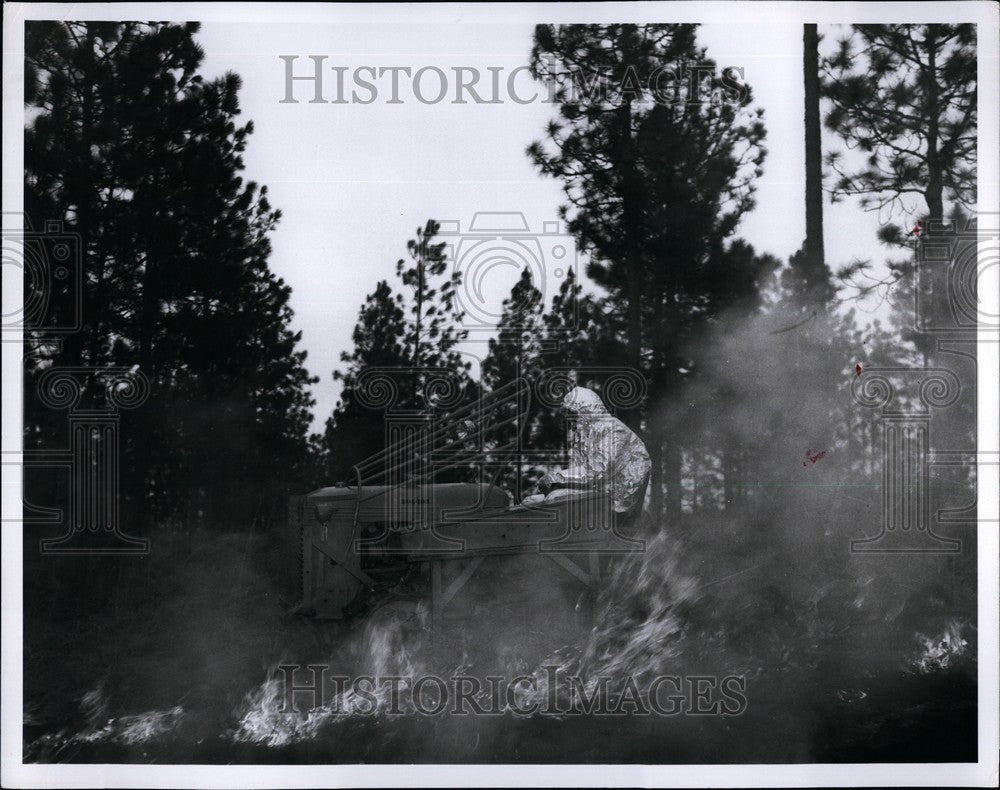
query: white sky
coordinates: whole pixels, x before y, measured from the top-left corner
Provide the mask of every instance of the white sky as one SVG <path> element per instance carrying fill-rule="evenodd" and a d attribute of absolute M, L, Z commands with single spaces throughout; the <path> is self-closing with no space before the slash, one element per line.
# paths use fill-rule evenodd
<path fill-rule="evenodd" d="M 459 221 L 464 231 L 476 211 L 522 211 L 532 231 L 555 219 L 562 196 L 560 182 L 540 176 L 524 154 L 526 145 L 541 136 L 554 107 L 541 102 L 486 105 L 420 104 L 402 87 L 403 104 L 387 105 L 388 76 L 379 81 L 381 94 L 374 104 L 310 104 L 312 85 L 296 83 L 297 104 L 281 104 L 285 88 L 283 55 L 298 55 L 294 74 L 312 74 L 310 55 L 325 55 L 324 94 L 333 99 L 336 88 L 333 66 L 348 66 L 347 82 L 357 66 L 436 66 L 449 73 L 456 66 L 477 67 L 487 80 L 489 66 L 503 67 L 503 75 L 528 62 L 533 26 L 522 24 L 345 25 L 208 22 L 198 37 L 206 52 L 203 74 L 212 77 L 233 69 L 243 77 L 242 115 L 256 124 L 245 157 L 247 178 L 268 185 L 273 204 L 284 212 L 273 240 L 272 268 L 293 287 L 292 304 L 311 372 L 322 379 L 315 388 L 317 428 L 333 410 L 339 387 L 330 377 L 342 350 L 349 348 L 359 305 L 380 278 L 393 279 L 395 262 L 405 254 L 405 243 L 427 218 Z M 757 188 L 757 208 L 745 218 L 739 234 L 759 249 L 786 259 L 804 240 L 804 152 L 802 110 L 801 22 L 782 24 L 703 25 L 698 39 L 720 66 L 742 66 L 757 105 L 765 109 L 769 153 Z M 881 261 L 887 254 L 876 241 L 877 217 L 862 213 L 854 202 L 825 208 L 826 258 L 833 268 L 859 257 Z M 513 266 L 500 266 L 483 277 L 483 297 L 495 311 L 518 274 Z M 520 95 L 530 95 L 531 79 L 524 73 L 515 85 Z M 559 287 L 550 265 L 544 290 L 549 294 Z M 836 28 L 820 26 L 828 47 L 838 36 Z M 424 93 L 434 95 L 437 81 L 428 76 Z M 840 143 L 827 135 L 824 150 Z"/>

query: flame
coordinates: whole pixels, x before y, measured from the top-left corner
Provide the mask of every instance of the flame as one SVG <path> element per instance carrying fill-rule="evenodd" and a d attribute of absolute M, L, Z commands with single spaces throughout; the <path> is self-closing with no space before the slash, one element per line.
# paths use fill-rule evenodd
<path fill-rule="evenodd" d="M 108 718 L 109 700 L 104 690 L 103 683 L 99 682 L 95 687 L 84 694 L 80 700 L 80 707 L 89 720 L 87 726 L 79 732 L 71 734 L 64 730 L 44 735 L 31 745 L 28 752 L 35 755 L 55 754 L 69 747 L 82 744 L 102 744 L 109 743 L 131 746 L 144 744 L 175 731 L 187 715 L 187 711 L 180 706 L 162 710 L 154 710 L 113 718 Z"/>
<path fill-rule="evenodd" d="M 682 606 L 697 599 L 699 595 L 697 581 L 679 569 L 679 551 L 675 543 L 661 532 L 648 542 L 647 550 L 638 555 L 633 555 L 616 569 L 599 601 L 602 615 L 598 624 L 591 632 L 581 656 L 581 667 L 590 674 L 610 675 L 621 678 L 655 674 L 680 655 L 683 620 L 679 612 Z"/>
<path fill-rule="evenodd" d="M 283 684 L 272 677 L 267 680 L 256 690 L 248 695 L 246 710 L 232 736 L 234 741 L 256 743 L 276 747 L 314 738 L 321 728 L 331 720 L 334 714 L 331 708 L 324 706 L 299 713 L 285 706 Z"/>
<path fill-rule="evenodd" d="M 630 681 L 641 686 L 654 676 L 707 669 L 754 678 L 766 671 L 780 672 L 811 667 L 828 645 L 816 607 L 801 607 L 786 616 L 768 611 L 744 625 L 740 608 L 712 593 L 682 569 L 679 545 L 661 533 L 647 541 L 646 550 L 626 558 L 608 575 L 596 597 L 597 623 L 574 644 L 564 645 L 538 662 L 538 652 L 515 639 L 504 642 L 494 664 L 509 690 L 515 677 L 531 676 L 535 683 L 521 683 L 511 690 L 519 712 L 533 707 L 549 716 L 577 715 L 582 700 L 575 692 L 580 691 L 590 700 L 603 684 L 612 695 Z M 327 697 L 302 708 L 308 694 L 290 695 L 280 668 L 290 662 L 276 661 L 259 686 L 252 687 L 238 705 L 221 737 L 228 741 L 277 748 L 317 739 L 348 722 L 380 719 L 393 714 L 424 716 L 406 689 L 377 683 L 363 696 L 349 683 L 346 689 L 326 683 Z M 411 602 L 391 610 L 382 608 L 362 622 L 363 627 L 347 632 L 328 656 L 328 672 L 353 679 L 361 677 L 413 679 L 433 675 L 446 682 L 470 671 L 470 660 L 465 654 L 431 662 L 425 608 Z M 26 748 L 26 759 L 57 759 L 68 746 L 94 744 L 141 745 L 169 736 L 185 721 L 199 714 L 180 706 L 114 717 L 102 682 L 80 697 L 80 709 L 87 724 L 74 735 L 70 729 L 44 735 Z M 974 650 L 962 635 L 970 621 L 951 618 L 936 637 L 915 633 L 919 649 L 903 658 L 910 670 L 925 674 L 946 669 Z M 878 594 L 869 580 L 859 580 L 865 593 L 855 591 L 837 611 L 866 611 L 868 597 Z M 844 686 L 836 692 L 840 702 L 851 703 L 868 699 L 868 687 Z M 483 709 L 497 711 L 491 687 L 485 682 L 475 696 Z M 877 609 L 877 622 L 886 622 L 898 615 L 903 603 L 886 602 L 891 618 Z M 892 671 L 900 671 L 900 647 L 893 642 Z M 499 698 L 499 710 L 507 710 L 509 697 Z"/>
<path fill-rule="evenodd" d="M 568 687 L 564 684 L 549 689 L 552 676 L 576 676 L 587 696 L 592 695 L 602 680 L 608 680 L 613 687 L 630 679 L 637 681 L 660 674 L 682 655 L 684 644 L 684 619 L 681 613 L 682 608 L 700 597 L 697 581 L 680 570 L 679 563 L 680 552 L 674 541 L 659 533 L 647 542 L 646 551 L 629 557 L 615 569 L 598 597 L 599 617 L 597 623 L 580 645 L 566 645 L 553 652 L 529 674 L 535 679 L 533 688 L 514 688 L 519 707 L 534 702 L 541 706 L 554 694 L 563 710 L 568 710 Z M 507 672 L 508 679 L 521 672 Z"/>
<path fill-rule="evenodd" d="M 938 637 L 930 638 L 918 631 L 915 635 L 915 639 L 922 645 L 922 652 L 910 661 L 910 665 L 923 674 L 945 669 L 954 663 L 965 654 L 968 643 L 962 636 L 962 623 L 953 618 L 948 621 L 943 631 Z"/>
<path fill-rule="evenodd" d="M 274 664 L 262 685 L 246 696 L 238 724 L 230 736 L 233 741 L 261 744 L 276 747 L 314 739 L 327 727 L 358 716 L 381 717 L 392 704 L 392 688 L 387 684 L 376 686 L 369 691 L 375 702 L 360 696 L 354 688 L 347 688 L 308 709 L 295 706 L 285 693 L 285 682 L 275 677 L 278 664 Z M 419 625 L 400 617 L 389 617 L 370 621 L 360 640 L 359 653 L 360 665 L 365 668 L 362 674 L 377 677 L 415 677 L 421 667 L 408 638 Z"/>

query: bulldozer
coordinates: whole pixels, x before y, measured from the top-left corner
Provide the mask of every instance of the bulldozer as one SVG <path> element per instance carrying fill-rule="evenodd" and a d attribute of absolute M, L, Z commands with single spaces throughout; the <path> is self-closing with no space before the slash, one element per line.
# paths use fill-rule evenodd
<path fill-rule="evenodd" d="M 592 625 L 596 590 L 616 558 L 644 549 L 644 542 L 634 536 L 635 518 L 616 513 L 606 493 L 593 490 L 563 490 L 529 506 L 499 484 L 515 465 L 555 458 L 522 447 L 531 387 L 520 378 L 449 413 L 411 415 L 387 433 L 386 449 L 352 466 L 353 479 L 291 498 L 289 517 L 300 538 L 300 600 L 294 611 L 317 621 L 348 622 L 384 618 L 407 623 L 436 639 L 484 639 L 482 630 L 500 635 L 507 625 L 543 644 L 558 641 Z"/>

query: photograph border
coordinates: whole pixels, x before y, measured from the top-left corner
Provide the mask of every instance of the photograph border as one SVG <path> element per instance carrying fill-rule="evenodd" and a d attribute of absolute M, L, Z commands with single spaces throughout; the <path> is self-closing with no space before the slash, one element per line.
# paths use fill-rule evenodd
<path fill-rule="evenodd" d="M 995 786 L 998 781 L 998 705 L 1000 574 L 1000 480 L 994 472 L 978 475 L 978 626 L 979 762 L 954 764 L 546 765 L 166 765 L 23 764 L 22 735 L 22 658 L 23 604 L 21 496 L 22 343 L 3 342 L 2 509 L 2 731 L 2 786 L 7 787 L 208 787 L 543 786 L 853 786 Z M 978 206 L 980 213 L 1000 212 L 998 37 L 1000 6 L 992 2 L 914 3 L 868 2 L 840 3 L 796 2 L 667 2 L 570 4 L 520 3 L 505 4 L 145 3 L 96 4 L 9 3 L 4 6 L 3 213 L 22 211 L 24 116 L 23 111 L 24 21 L 41 19 L 108 20 L 153 18 L 168 21 L 277 21 L 282 24 L 423 22 L 478 24 L 505 22 L 619 22 L 659 20 L 740 25 L 757 21 L 825 24 L 974 21 L 980 25 L 978 60 L 979 119 Z M 994 329 L 978 326 L 978 459 L 1000 450 L 1000 400 L 996 373 L 1000 368 L 1000 345 Z M 1000 294 L 981 294 L 984 315 L 1000 315 Z"/>

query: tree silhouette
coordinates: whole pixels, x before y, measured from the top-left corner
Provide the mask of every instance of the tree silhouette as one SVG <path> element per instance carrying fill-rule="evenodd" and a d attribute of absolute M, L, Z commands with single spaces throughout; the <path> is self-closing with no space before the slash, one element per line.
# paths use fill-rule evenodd
<path fill-rule="evenodd" d="M 805 132 L 805 191 L 806 237 L 802 249 L 792 256 L 784 276 L 785 284 L 802 310 L 815 310 L 826 305 L 835 293 L 825 259 L 823 232 L 823 201 L 820 99 L 820 79 L 818 45 L 820 40 L 816 24 L 804 24 L 803 29 L 804 120 Z"/>
<path fill-rule="evenodd" d="M 441 367 L 466 370 L 469 364 L 462 362 L 454 348 L 468 335 L 461 327 L 463 316 L 456 303 L 456 290 L 461 284 L 460 274 L 456 271 L 449 273 L 445 252 L 446 242 L 433 243 L 440 227 L 439 223 L 429 219 L 423 228 L 416 229 L 416 238 L 406 242 L 410 260 L 399 259 L 396 272 L 404 290 L 396 296 L 407 315 L 402 341 L 407 355 L 413 368 Z"/>
<path fill-rule="evenodd" d="M 945 201 L 952 201 L 967 207 L 975 202 L 977 95 L 976 25 L 970 24 L 887 25 L 856 25 L 840 40 L 837 52 L 823 61 L 825 95 L 833 102 L 825 124 L 864 158 L 857 164 L 846 161 L 840 152 L 831 152 L 826 159 L 839 177 L 834 186 L 833 197 L 860 195 L 863 207 L 873 210 L 906 208 L 901 199 L 909 195 L 924 199 L 929 217 L 939 221 L 946 216 Z"/>
<path fill-rule="evenodd" d="M 668 443 L 657 415 L 667 399 L 676 396 L 691 371 L 683 350 L 707 320 L 721 311 L 735 295 L 723 264 L 742 259 L 725 255 L 725 240 L 735 232 L 740 217 L 753 206 L 753 183 L 765 155 L 762 110 L 750 111 L 750 88 L 735 91 L 696 42 L 694 25 L 543 25 L 536 28 L 532 60 L 532 74 L 550 83 L 560 116 L 547 127 L 548 144 L 532 143 L 527 152 L 543 173 L 562 179 L 568 203 L 561 211 L 582 250 L 592 257 L 586 273 L 609 293 L 606 312 L 624 316 L 625 361 L 650 379 L 650 396 L 646 405 L 648 443 L 653 461 L 653 503 L 658 510 L 663 476 L 663 454 L 669 454 L 666 473 L 670 516 L 679 516 L 679 446 Z M 650 102 L 643 91 L 663 68 L 698 79 L 685 91 Z M 641 427 L 638 413 L 623 415 L 637 430 Z M 581 74 L 592 88 L 580 92 Z"/>
<path fill-rule="evenodd" d="M 351 466 L 383 449 L 385 430 L 381 413 L 359 401 L 357 390 L 360 375 L 367 369 L 404 369 L 412 359 L 403 341 L 406 331 L 405 313 L 385 280 L 379 282 L 374 292 L 368 295 L 359 312 L 359 317 L 352 336 L 354 347 L 351 352 L 342 352 L 341 361 L 347 365 L 345 370 L 334 371 L 333 379 L 342 382 L 343 389 L 333 414 L 327 419 L 324 440 L 328 481 L 349 481 Z"/>
<path fill-rule="evenodd" d="M 503 304 L 502 313 L 497 326 L 497 336 L 489 340 L 488 353 L 482 364 L 482 382 L 488 389 L 493 390 L 522 376 L 531 379 L 537 376 L 543 347 L 542 306 L 542 294 L 535 286 L 530 271 L 525 268 Z"/>
<path fill-rule="evenodd" d="M 542 369 L 542 355 L 544 348 L 542 293 L 535 286 L 530 270 L 524 269 L 504 301 L 495 337 L 489 340 L 487 355 L 481 364 L 481 381 L 486 391 L 494 391 L 521 378 L 527 387 L 516 405 L 526 427 L 521 436 L 522 441 L 514 464 L 500 476 L 500 482 L 518 498 L 534 482 L 531 475 L 525 475 L 525 467 L 520 451 L 537 446 L 534 436 L 540 411 L 543 407 L 531 394 L 531 386 L 537 382 Z M 492 441 L 503 446 L 518 437 L 518 424 L 503 426 Z"/>
<path fill-rule="evenodd" d="M 324 439 L 327 472 L 331 480 L 348 480 L 353 465 L 384 449 L 386 436 L 382 411 L 361 402 L 358 397 L 359 379 L 366 370 L 384 369 L 397 389 L 393 408 L 415 411 L 433 409 L 435 404 L 427 399 L 426 385 L 433 371 L 447 371 L 469 400 L 479 393 L 467 374 L 471 363 L 463 360 L 457 348 L 468 332 L 461 328 L 463 316 L 457 305 L 456 290 L 461 284 L 458 272 L 449 272 L 444 242 L 433 242 L 440 226 L 429 219 L 407 244 L 409 260 L 399 259 L 395 268 L 402 289 L 395 294 L 386 281 L 381 281 L 362 307 L 353 335 L 354 349 L 340 356 L 347 369 L 333 372 L 334 379 L 344 383 L 340 399 L 326 425 Z"/>
<path fill-rule="evenodd" d="M 242 180 L 243 155 L 253 123 L 238 126 L 240 78 L 232 72 L 207 83 L 197 72 L 204 56 L 194 39 L 198 24 L 79 22 L 37 22 L 26 27 L 25 205 L 28 224 L 36 228 L 55 218 L 82 240 L 82 329 L 54 345 L 42 326 L 29 333 L 32 354 L 27 373 L 30 378 L 49 364 L 81 366 L 94 371 L 92 390 L 102 367 L 137 365 L 150 382 L 150 402 L 122 418 L 123 449 L 127 456 L 124 496 L 133 518 L 174 515 L 243 522 L 287 493 L 303 463 L 312 398 L 298 334 L 291 331 L 290 288 L 269 270 L 270 234 L 281 214 L 270 206 L 265 188 Z M 26 425 L 38 428 L 40 444 L 60 441 L 58 422 L 30 395 L 26 404 Z"/>

